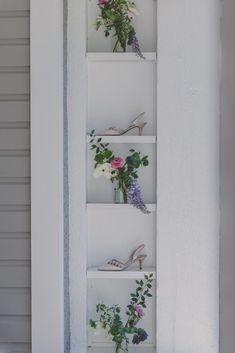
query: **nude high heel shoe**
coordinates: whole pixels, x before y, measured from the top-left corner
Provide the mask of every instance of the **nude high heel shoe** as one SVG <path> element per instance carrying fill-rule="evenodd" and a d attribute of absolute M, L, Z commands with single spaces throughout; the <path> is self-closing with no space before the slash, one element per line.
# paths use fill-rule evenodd
<path fill-rule="evenodd" d="M 145 112 L 140 113 L 135 119 L 132 120 L 130 124 L 127 128 L 123 130 L 116 127 L 111 127 L 107 129 L 96 134 L 96 136 L 120 136 L 125 134 L 129 131 L 134 129 L 138 129 L 139 133 L 139 136 L 141 136 L 144 128 L 145 127 L 147 123 L 143 121 L 144 119 Z"/>
<path fill-rule="evenodd" d="M 139 263 L 139 269 L 142 270 L 143 261 L 146 259 L 147 255 L 143 254 L 139 254 L 143 249 L 146 246 L 143 244 L 141 244 L 138 248 L 133 251 L 130 256 L 128 261 L 126 263 L 122 263 L 121 261 L 114 259 L 111 260 L 106 263 L 105 265 L 98 268 L 99 271 L 122 271 L 126 269 L 132 265 L 133 264 L 137 262 Z"/>

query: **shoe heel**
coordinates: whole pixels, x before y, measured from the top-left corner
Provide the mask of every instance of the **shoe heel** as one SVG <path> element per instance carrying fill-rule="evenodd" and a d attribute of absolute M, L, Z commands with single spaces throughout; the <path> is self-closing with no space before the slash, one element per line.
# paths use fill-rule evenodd
<path fill-rule="evenodd" d="M 143 263 L 147 256 L 148 255 L 140 255 L 138 258 L 139 265 L 139 269 L 142 270 L 143 268 Z"/>
<path fill-rule="evenodd" d="M 143 259 L 139 259 L 139 270 L 142 270 L 143 268 L 142 263 L 143 265 Z"/>
<path fill-rule="evenodd" d="M 141 128 L 139 128 L 139 136 L 142 136 L 143 127 Z"/>
<path fill-rule="evenodd" d="M 142 133 L 144 128 L 146 124 L 147 123 L 145 123 L 141 124 L 139 127 L 138 125 L 139 132 L 139 136 L 142 136 Z"/>

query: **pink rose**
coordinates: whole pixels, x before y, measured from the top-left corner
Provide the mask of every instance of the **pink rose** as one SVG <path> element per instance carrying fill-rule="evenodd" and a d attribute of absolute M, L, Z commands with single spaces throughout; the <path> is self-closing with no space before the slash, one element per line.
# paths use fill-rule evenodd
<path fill-rule="evenodd" d="M 109 3 L 111 1 L 109 0 L 99 0 L 98 5 L 101 6 Z"/>
<path fill-rule="evenodd" d="M 123 159 L 121 157 L 117 157 L 115 158 L 111 161 L 111 165 L 113 169 L 118 169 L 122 168 L 122 167 L 124 163 Z"/>

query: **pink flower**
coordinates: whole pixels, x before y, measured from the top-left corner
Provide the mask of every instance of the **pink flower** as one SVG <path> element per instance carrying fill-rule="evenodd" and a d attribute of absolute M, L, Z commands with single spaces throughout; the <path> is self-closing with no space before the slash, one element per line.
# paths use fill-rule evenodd
<path fill-rule="evenodd" d="M 141 305 L 137 304 L 134 305 L 135 314 L 140 317 L 144 316 L 144 311 Z"/>
<path fill-rule="evenodd" d="M 109 3 L 111 1 L 109 0 L 99 0 L 98 5 L 101 6 Z"/>
<path fill-rule="evenodd" d="M 115 158 L 111 161 L 111 165 L 113 169 L 118 169 L 122 168 L 122 167 L 124 163 L 123 159 L 121 157 L 117 157 Z"/>

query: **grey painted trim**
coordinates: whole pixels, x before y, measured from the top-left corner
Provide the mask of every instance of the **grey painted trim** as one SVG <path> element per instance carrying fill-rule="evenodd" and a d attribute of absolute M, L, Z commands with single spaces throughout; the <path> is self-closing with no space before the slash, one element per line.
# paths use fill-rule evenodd
<path fill-rule="evenodd" d="M 64 113 L 64 353 L 70 353 L 70 338 L 71 334 L 70 325 L 70 294 L 69 289 L 70 285 L 69 280 L 69 191 L 68 168 L 68 127 L 67 104 L 67 56 L 68 52 L 67 47 L 67 31 L 68 9 L 68 5 L 67 0 L 64 0 L 63 4 L 64 4 L 63 10 L 64 10 L 63 18 L 64 18 L 63 26 L 64 38 L 63 36 L 64 54 L 64 71 L 63 75 L 64 83 L 63 95 Z"/>

